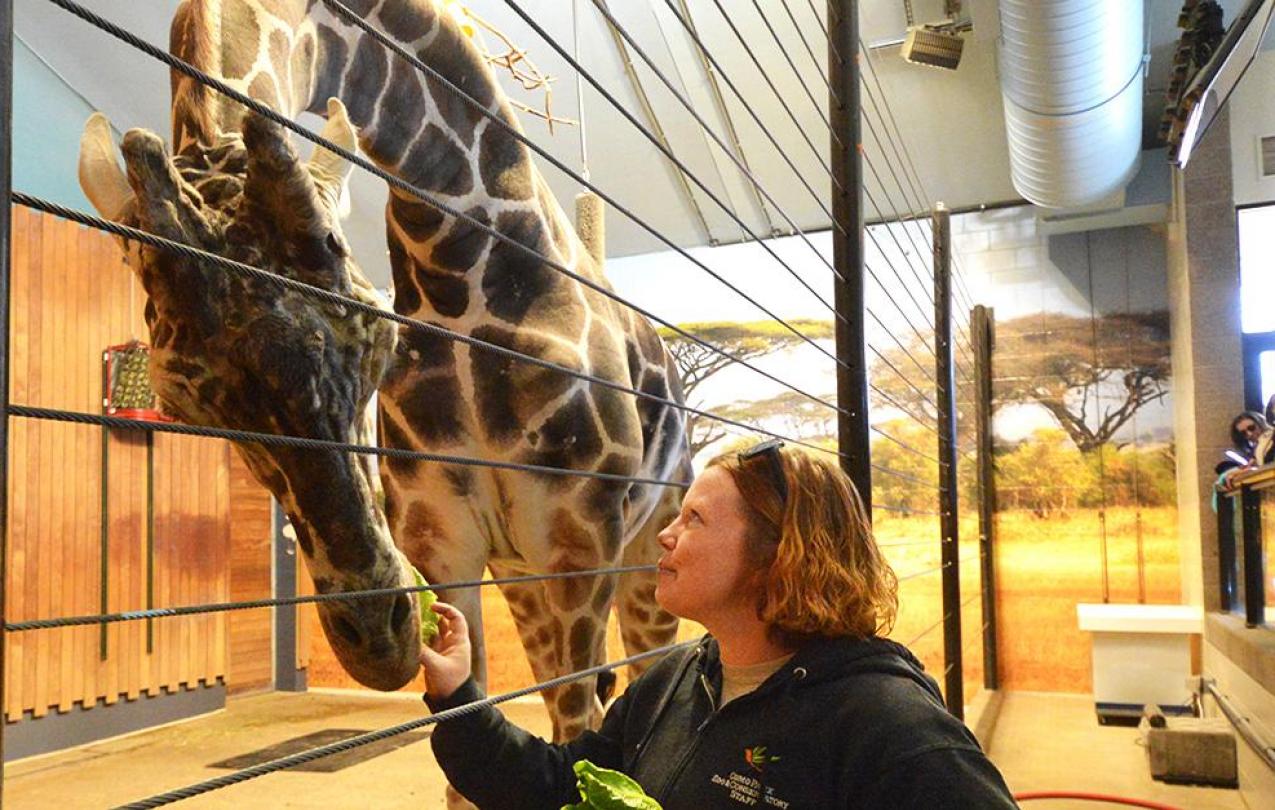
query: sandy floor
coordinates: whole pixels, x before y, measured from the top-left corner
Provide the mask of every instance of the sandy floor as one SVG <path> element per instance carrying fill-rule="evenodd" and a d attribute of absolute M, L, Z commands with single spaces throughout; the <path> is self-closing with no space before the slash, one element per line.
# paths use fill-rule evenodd
<path fill-rule="evenodd" d="M 306 734 L 333 728 L 374 730 L 423 716 L 425 707 L 415 698 L 312 693 L 292 694 L 276 693 L 236 699 L 227 710 L 200 719 L 10 765 L 5 770 L 4 797 L 7 808 L 101 808 L 131 801 L 229 772 L 208 765 Z M 1108 793 L 1153 800 L 1181 808 L 1243 810 L 1238 791 L 1170 786 L 1151 781 L 1135 729 L 1098 726 L 1088 696 L 1033 693 L 1007 694 L 990 752 L 1014 791 L 1060 789 Z M 255 779 L 184 802 L 183 807 L 230 808 L 284 807 L 289 808 L 443 808 L 443 781 L 424 738 L 410 744 L 333 772 L 284 772 Z M 547 721 L 540 703 L 527 701 L 507 706 L 512 719 L 537 733 L 547 733 Z M 1024 807 L 1046 810 L 1102 807 L 1091 803 L 1049 800 L 1028 802 Z"/>

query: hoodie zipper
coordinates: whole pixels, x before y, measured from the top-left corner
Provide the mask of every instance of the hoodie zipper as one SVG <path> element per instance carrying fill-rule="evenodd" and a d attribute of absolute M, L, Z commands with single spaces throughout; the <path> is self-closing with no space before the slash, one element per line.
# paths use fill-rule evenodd
<path fill-rule="evenodd" d="M 691 759 L 697 751 L 703 736 L 703 731 L 718 714 L 719 710 L 710 684 L 702 668 L 699 673 L 699 681 L 709 702 L 710 712 L 708 716 L 696 729 L 691 743 L 659 791 L 658 799 L 662 805 L 666 802 L 669 790 L 675 785 Z"/>

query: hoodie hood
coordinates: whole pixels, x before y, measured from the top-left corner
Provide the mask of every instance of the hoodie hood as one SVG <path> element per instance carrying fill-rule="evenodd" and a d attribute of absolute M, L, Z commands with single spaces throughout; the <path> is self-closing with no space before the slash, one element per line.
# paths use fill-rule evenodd
<path fill-rule="evenodd" d="M 887 675 L 914 681 L 942 704 L 942 695 L 935 680 L 926 673 L 923 665 L 908 648 L 892 640 L 875 637 L 863 639 L 846 638 L 816 638 L 802 646 L 785 666 L 757 689 L 758 694 L 783 686 L 796 689 L 862 675 Z M 692 656 L 700 670 L 714 681 L 721 675 L 720 650 L 716 639 L 706 635 Z"/>

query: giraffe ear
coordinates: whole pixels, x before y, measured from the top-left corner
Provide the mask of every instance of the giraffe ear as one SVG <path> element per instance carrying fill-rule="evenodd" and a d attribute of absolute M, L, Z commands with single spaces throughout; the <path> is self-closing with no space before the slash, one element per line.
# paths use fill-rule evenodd
<path fill-rule="evenodd" d="M 81 187 L 90 201 L 99 213 L 108 220 L 118 221 L 127 206 L 134 200 L 134 194 L 117 159 L 109 120 L 101 112 L 94 112 L 87 121 L 80 142 L 78 174 Z"/>
<path fill-rule="evenodd" d="M 322 147 L 316 147 L 308 163 L 311 173 L 324 197 L 343 218 L 349 214 L 348 180 L 352 167 L 346 158 Z M 327 105 L 327 120 L 320 136 L 353 154 L 357 149 L 357 136 L 344 104 L 337 97 L 331 97 Z"/>

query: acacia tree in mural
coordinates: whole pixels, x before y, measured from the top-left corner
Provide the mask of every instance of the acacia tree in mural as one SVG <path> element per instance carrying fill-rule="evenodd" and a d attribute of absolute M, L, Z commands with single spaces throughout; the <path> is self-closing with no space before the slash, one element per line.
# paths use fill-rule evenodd
<path fill-rule="evenodd" d="M 775 321 L 711 322 L 678 324 L 680 328 L 740 360 L 751 361 L 800 344 L 802 339 Z M 709 379 L 736 362 L 668 329 L 660 329 L 661 334 L 680 371 L 685 401 L 697 407 L 701 406 L 704 398 L 692 395 Z M 728 406 L 713 408 L 714 412 L 726 418 L 754 424 L 779 415 L 789 418 L 817 420 L 822 416 L 809 409 L 824 408 L 795 393 L 758 401 L 740 401 Z M 720 422 L 694 414 L 688 414 L 687 429 L 692 456 L 725 435 L 727 427 Z M 835 336 L 832 321 L 798 319 L 790 322 L 795 329 L 813 340 L 830 340 Z M 798 435 L 807 435 L 804 428 Z"/>
<path fill-rule="evenodd" d="M 929 332 L 889 347 L 869 347 L 868 360 L 870 371 L 870 404 L 873 409 L 889 409 L 899 416 L 933 425 L 937 422 L 936 364 L 933 352 L 933 336 Z M 967 339 L 959 333 L 955 339 L 957 431 L 957 443 L 962 448 L 970 447 L 974 438 L 974 366 Z"/>
<path fill-rule="evenodd" d="M 1171 374 L 1168 311 L 1142 313 L 1119 313 L 1088 318 L 1046 312 L 996 324 L 994 403 L 998 408 L 1010 404 L 1036 404 L 1048 411 L 1082 454 L 1089 455 L 1113 441 L 1117 433 L 1145 406 L 1166 397 Z"/>
<path fill-rule="evenodd" d="M 1146 313 L 1119 313 L 1089 318 L 1047 312 L 997 323 L 994 356 L 994 409 L 1012 405 L 1034 404 L 1046 409 L 1082 454 L 1088 455 L 1108 443 L 1145 406 L 1166 396 L 1170 372 L 1168 312 L 1159 311 Z M 916 338 L 906 344 L 883 352 L 872 367 L 873 405 L 931 419 L 935 416 L 933 371 L 925 365 L 934 357 Z M 972 387 L 960 367 L 971 366 L 959 347 L 957 351 L 958 438 L 972 427 Z"/>

